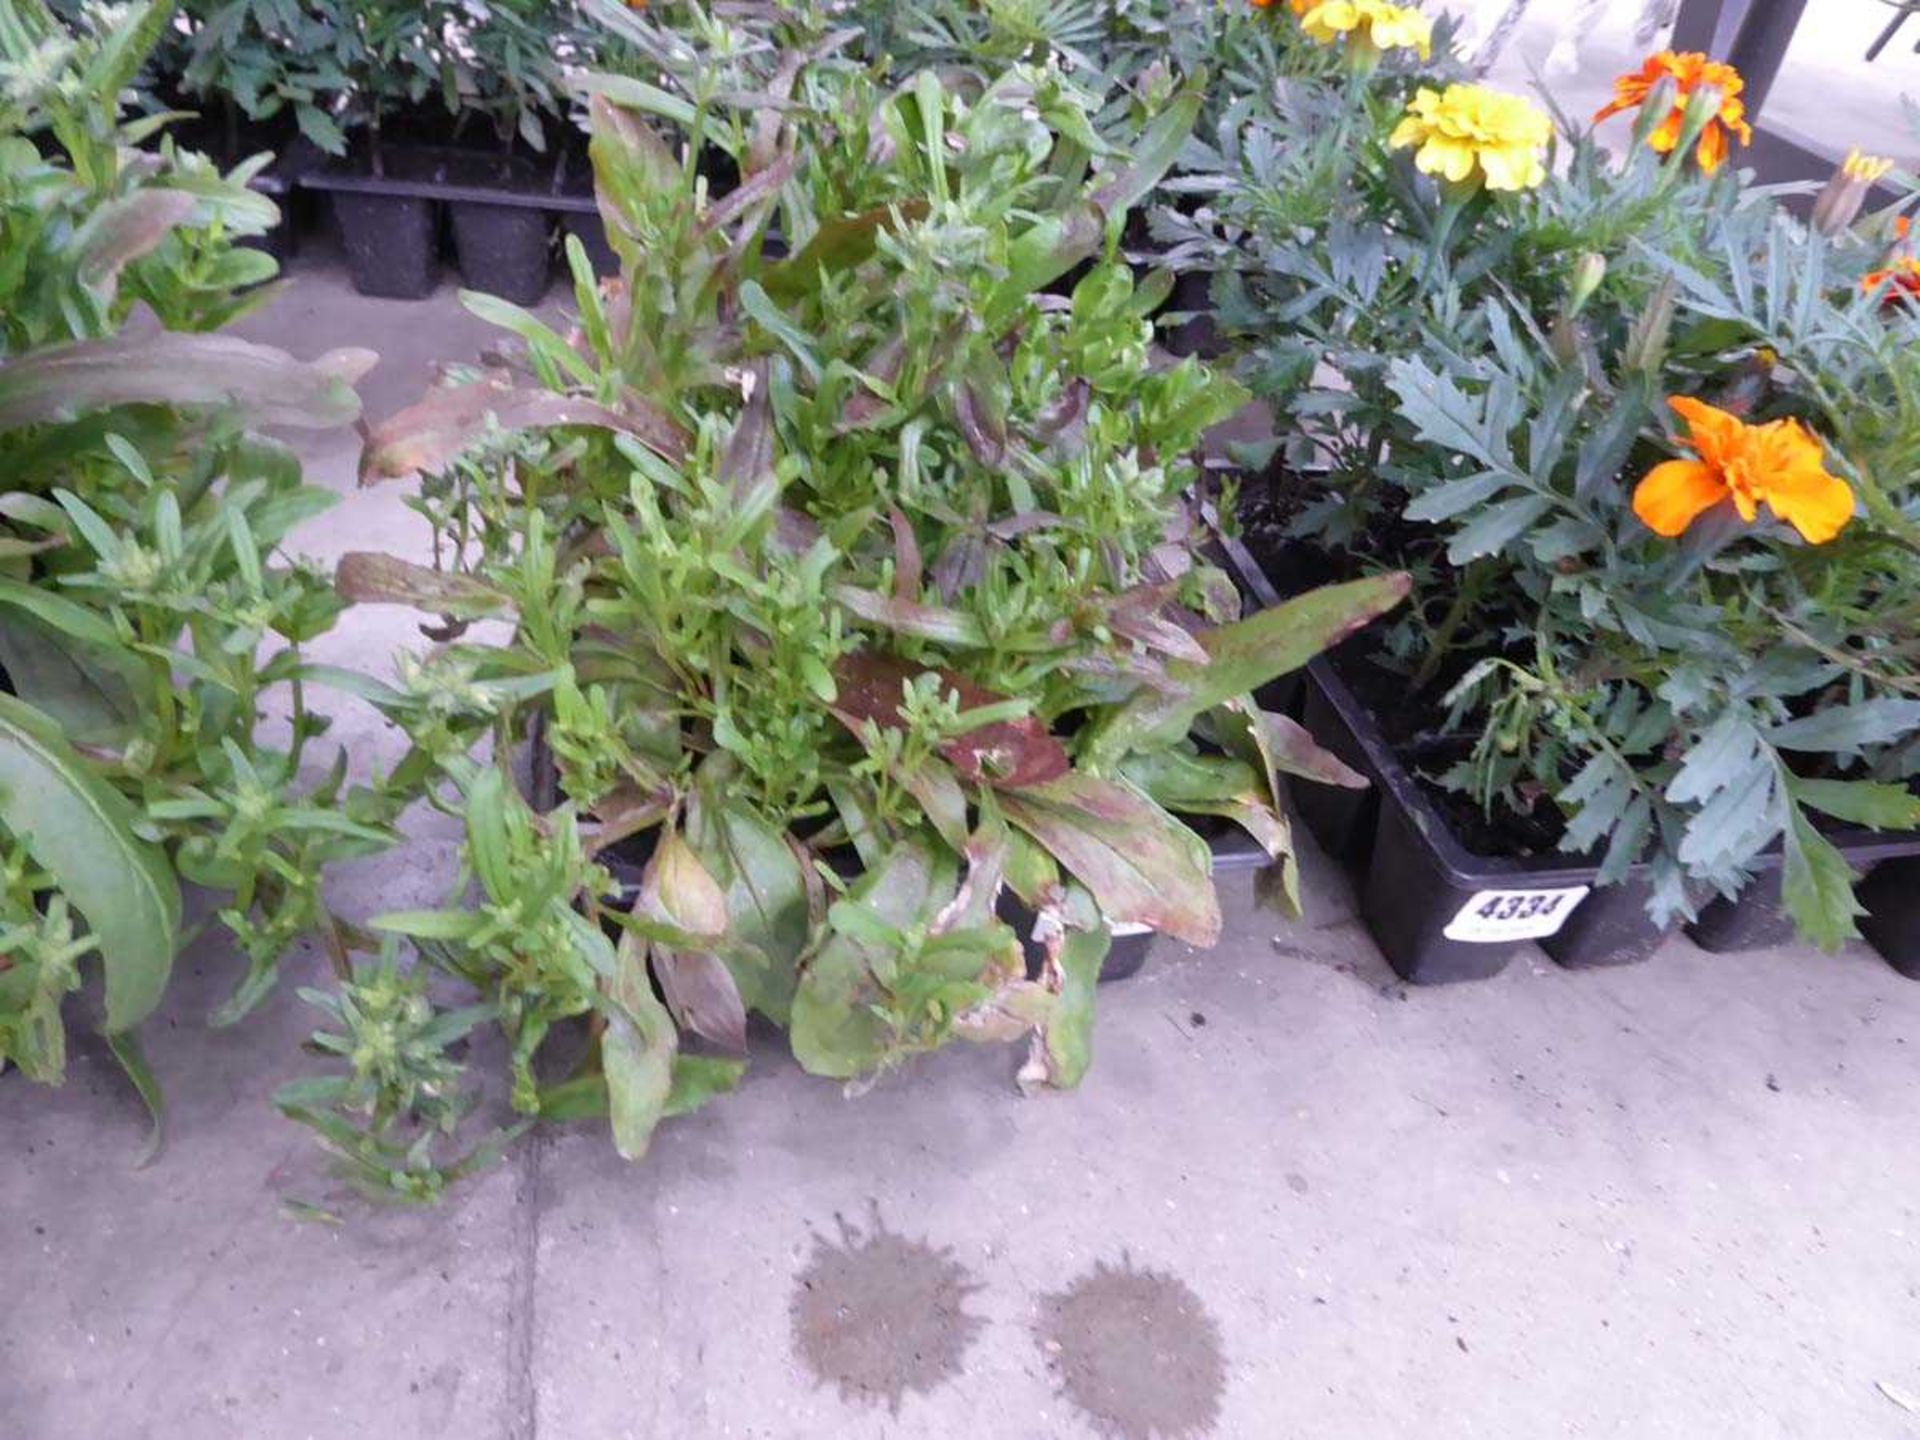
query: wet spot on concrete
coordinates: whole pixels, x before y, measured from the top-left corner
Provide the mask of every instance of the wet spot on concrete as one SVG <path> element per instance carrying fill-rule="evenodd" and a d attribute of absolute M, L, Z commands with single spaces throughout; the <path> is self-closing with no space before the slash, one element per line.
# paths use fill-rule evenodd
<path fill-rule="evenodd" d="M 1285 1181 L 1291 1191 L 1297 1194 L 1307 1194 L 1311 1188 L 1309 1183 L 1304 1176 L 1296 1172 L 1288 1172 L 1285 1177 Z"/>
<path fill-rule="evenodd" d="M 797 1281 L 789 1309 L 794 1349 L 819 1383 L 836 1385 L 845 1400 L 885 1405 L 896 1414 L 907 1394 L 925 1394 L 962 1373 L 964 1355 L 984 1322 L 965 1309 L 979 1285 L 948 1251 L 889 1231 L 876 1213 L 865 1232 L 836 1215 L 837 1239 L 816 1235 L 814 1253 Z"/>
<path fill-rule="evenodd" d="M 1043 1298 L 1037 1334 L 1065 1396 L 1083 1411 L 1101 1433 L 1117 1440 L 1171 1440 L 1208 1435 L 1217 1421 L 1226 1377 L 1219 1329 L 1192 1288 L 1173 1274 L 1136 1268 L 1124 1255 L 1119 1267 L 1102 1263 L 1062 1292 Z"/>

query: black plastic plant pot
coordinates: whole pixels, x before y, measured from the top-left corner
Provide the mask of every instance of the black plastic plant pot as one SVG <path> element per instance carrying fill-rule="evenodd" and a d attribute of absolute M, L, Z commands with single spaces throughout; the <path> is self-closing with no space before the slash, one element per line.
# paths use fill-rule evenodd
<path fill-rule="evenodd" d="M 589 208 L 584 210 L 565 209 L 560 216 L 564 233 L 578 238 L 596 275 L 604 278 L 617 275 L 620 270 L 620 259 L 607 238 L 604 222 L 596 209 Z"/>
<path fill-rule="evenodd" d="M 1920 980 L 1920 857 L 1905 857 L 1879 865 L 1858 889 L 1858 898 L 1868 913 L 1857 921 L 1863 936 L 1895 970 L 1911 979 Z"/>
<path fill-rule="evenodd" d="M 1295 778 L 1289 781 L 1289 795 L 1294 808 L 1324 852 L 1348 868 L 1357 870 L 1366 864 L 1374 838 L 1380 791 L 1362 734 L 1374 727 L 1356 695 L 1335 677 L 1330 661 L 1323 657 L 1310 663 L 1303 677 L 1299 710 L 1301 723 L 1320 745 L 1375 784 L 1360 790 Z"/>
<path fill-rule="evenodd" d="M 544 210 L 521 204 L 459 200 L 449 204 L 455 248 L 464 284 L 469 288 L 523 305 L 535 305 L 545 296 L 550 282 L 552 259 L 550 218 Z"/>
<path fill-rule="evenodd" d="M 1579 857 L 1483 855 L 1470 850 L 1456 837 L 1449 820 L 1392 750 L 1380 727 L 1332 664 L 1322 658 L 1309 668 L 1305 723 L 1312 734 L 1373 782 L 1371 841 L 1365 840 L 1365 805 L 1340 813 L 1335 803 L 1365 793 L 1294 781 L 1294 803 L 1311 825 L 1317 800 L 1323 824 L 1335 825 L 1328 848 L 1352 864 L 1365 853 L 1361 917 L 1394 970 L 1409 983 L 1434 984 L 1492 977 L 1529 941 L 1537 941 L 1557 963 L 1572 969 L 1614 965 L 1645 959 L 1670 932 L 1647 917 L 1645 873 L 1637 870 L 1613 890 L 1597 888 L 1597 865 Z"/>
<path fill-rule="evenodd" d="M 354 287 L 361 294 L 379 298 L 414 300 L 429 297 L 437 288 L 439 277 L 438 238 L 438 206 L 434 200 L 422 196 L 356 188 L 334 190 L 333 204 Z"/>
<path fill-rule="evenodd" d="M 1909 832 L 1873 832 L 1846 829 L 1826 836 L 1847 860 L 1860 884 L 1859 896 L 1872 914 L 1861 925 L 1862 934 L 1891 961 L 1902 945 L 1898 938 L 1903 899 L 1909 916 L 1920 902 L 1899 892 L 1903 874 L 1908 885 L 1920 881 L 1920 834 Z M 1686 931 L 1695 944 L 1713 953 L 1742 953 L 1794 943 L 1797 931 L 1781 900 L 1782 876 L 1777 852 L 1765 856 L 1747 888 L 1736 898 L 1717 896 L 1704 905 Z M 1909 953 L 1920 944 L 1909 921 L 1905 948 Z M 1881 879 L 1882 871 L 1891 872 L 1891 878 Z"/>
<path fill-rule="evenodd" d="M 1698 947 L 1711 953 L 1739 953 L 1772 948 L 1791 943 L 1795 939 L 1796 926 L 1781 904 L 1781 873 L 1777 867 L 1761 871 L 1737 898 L 1717 896 L 1700 907 L 1697 918 L 1686 926 L 1688 936 Z"/>

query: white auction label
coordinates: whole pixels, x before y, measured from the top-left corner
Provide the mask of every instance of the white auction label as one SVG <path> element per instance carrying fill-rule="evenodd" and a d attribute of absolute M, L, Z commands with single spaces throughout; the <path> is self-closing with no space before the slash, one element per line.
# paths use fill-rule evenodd
<path fill-rule="evenodd" d="M 1476 893 L 1463 905 L 1444 929 L 1445 938 L 1468 943 L 1498 943 L 1550 937 L 1558 932 L 1578 904 L 1589 894 L 1591 887 L 1583 886 L 1548 889 L 1484 890 Z"/>

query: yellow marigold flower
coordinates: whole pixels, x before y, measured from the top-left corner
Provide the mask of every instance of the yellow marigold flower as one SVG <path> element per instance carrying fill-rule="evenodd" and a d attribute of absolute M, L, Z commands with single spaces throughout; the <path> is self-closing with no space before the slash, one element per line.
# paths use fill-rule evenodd
<path fill-rule="evenodd" d="M 1743 520 L 1752 523 L 1762 502 L 1813 545 L 1831 541 L 1854 515 L 1854 494 L 1846 482 L 1825 470 L 1822 443 L 1797 420 L 1785 419 L 1754 425 L 1697 399 L 1677 395 L 1668 402 L 1687 424 L 1690 434 L 1684 443 L 1697 458 L 1670 460 L 1654 467 L 1637 486 L 1632 501 L 1635 514 L 1652 530 L 1668 539 L 1681 535 L 1699 515 L 1730 498 Z"/>
<path fill-rule="evenodd" d="M 1423 59 L 1430 58 L 1432 21 L 1416 9 L 1382 0 L 1310 0 L 1303 10 L 1295 0 L 1295 11 L 1301 15 L 1303 29 L 1309 37 L 1322 44 L 1336 44 L 1343 36 L 1351 37 L 1353 43 L 1380 51 L 1396 48 L 1416 49 Z"/>
<path fill-rule="evenodd" d="M 1407 113 L 1390 136 L 1389 145 L 1394 149 L 1416 146 L 1415 164 L 1422 172 L 1437 175 L 1454 184 L 1483 183 L 1488 189 L 1514 191 L 1536 187 L 1545 180 L 1544 150 L 1553 133 L 1550 116 L 1522 97 L 1475 85 L 1453 84 L 1441 92 L 1423 86 L 1408 104 Z"/>
<path fill-rule="evenodd" d="M 1648 144 L 1661 155 L 1673 152 L 1684 130 L 1687 103 L 1696 91 L 1711 87 L 1722 97 L 1717 111 L 1701 131 L 1694 155 L 1703 172 L 1713 174 L 1727 158 L 1729 131 L 1738 137 L 1742 145 L 1751 144 L 1752 129 L 1745 119 L 1744 102 L 1739 99 L 1745 81 L 1731 65 L 1709 59 L 1703 53 L 1663 51 L 1648 58 L 1639 71 L 1615 79 L 1613 100 L 1594 115 L 1594 123 L 1600 123 L 1611 116 L 1643 105 L 1662 79 L 1671 78 L 1675 84 L 1673 108 L 1648 135 Z"/>

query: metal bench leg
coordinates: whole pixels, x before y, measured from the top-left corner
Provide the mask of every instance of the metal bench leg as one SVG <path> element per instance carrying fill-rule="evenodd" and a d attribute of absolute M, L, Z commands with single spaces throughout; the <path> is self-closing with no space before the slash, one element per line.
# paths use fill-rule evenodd
<path fill-rule="evenodd" d="M 1868 63 L 1874 61 L 1904 25 L 1910 16 L 1910 11 L 1901 8 L 1894 16 L 1866 52 L 1865 58 Z"/>

